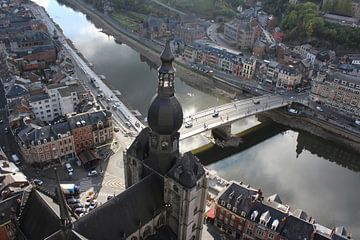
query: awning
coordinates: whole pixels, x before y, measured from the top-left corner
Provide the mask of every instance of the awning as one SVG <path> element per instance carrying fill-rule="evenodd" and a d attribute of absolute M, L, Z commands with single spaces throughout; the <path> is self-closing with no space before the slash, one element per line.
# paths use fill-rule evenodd
<path fill-rule="evenodd" d="M 215 208 L 213 207 L 211 207 L 207 214 L 207 217 L 211 219 L 215 219 Z"/>

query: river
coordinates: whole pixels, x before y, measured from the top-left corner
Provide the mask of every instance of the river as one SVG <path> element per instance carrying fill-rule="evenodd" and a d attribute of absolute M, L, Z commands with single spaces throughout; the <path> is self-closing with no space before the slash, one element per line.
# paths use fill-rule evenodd
<path fill-rule="evenodd" d="M 218 174 L 229 180 L 242 181 L 262 190 L 268 195 L 278 193 L 281 197 L 282 201 L 290 205 L 292 209 L 299 208 L 304 210 L 318 222 L 329 227 L 344 225 L 353 235 L 353 239 L 360 239 L 360 170 L 360 156 L 343 147 L 307 133 L 290 130 L 284 130 L 247 149 L 227 157 L 220 161 L 210 164 L 208 168 L 216 170 Z M 86 19 L 84 15 L 58 3 L 54 0 L 34 0 L 39 4 L 46 8 L 49 14 L 60 26 L 66 35 L 89 61 L 93 63 L 97 73 L 105 75 L 110 85 L 115 89 L 119 90 L 132 108 L 137 109 L 145 116 L 156 88 L 157 80 L 157 70 L 149 66 L 138 53 L 124 44 L 117 44 L 112 37 L 105 34 Z M 223 100 L 197 90 L 177 78 L 176 83 L 177 96 L 183 107 L 185 115 L 213 106 L 225 103 Z M 246 128 L 257 124 L 256 118 L 252 117 L 237 123 L 237 130 Z M 228 150 L 218 148 L 214 150 L 219 152 Z"/>

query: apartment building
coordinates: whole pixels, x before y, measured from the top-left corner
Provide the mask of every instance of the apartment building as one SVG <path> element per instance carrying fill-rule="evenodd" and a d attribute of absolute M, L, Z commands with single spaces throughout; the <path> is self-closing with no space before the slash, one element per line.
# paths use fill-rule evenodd
<path fill-rule="evenodd" d="M 278 74 L 276 82 L 276 87 L 284 88 L 290 90 L 294 89 L 297 85 L 301 84 L 302 75 L 300 73 L 297 69 L 290 65 L 280 65 L 279 67 Z"/>
<path fill-rule="evenodd" d="M 325 105 L 336 109 L 347 114 L 358 117 L 360 116 L 360 83 L 359 79 L 360 75 L 351 75 L 345 72 L 345 73 L 338 70 L 326 72 L 318 72 L 312 83 L 311 94 L 310 96 L 311 100 L 325 104 Z"/>
<path fill-rule="evenodd" d="M 17 141 L 22 155 L 25 161 L 31 164 L 43 164 L 50 161 L 55 160 L 64 161 L 75 156 L 75 152 L 74 141 L 73 136 L 71 135 L 69 126 L 66 122 L 51 126 L 46 126 L 42 127 L 31 123 L 19 132 L 17 136 Z"/>
<path fill-rule="evenodd" d="M 217 197 L 215 203 L 215 208 L 214 225 L 233 239 L 254 240 L 285 240 L 304 239 L 308 240 L 325 239 L 337 240 L 338 239 L 351 239 L 351 237 L 343 227 L 337 227 L 331 230 L 315 222 L 312 217 L 308 217 L 307 213 L 300 209 L 290 211 L 290 206 L 284 204 L 278 194 L 274 194 L 266 198 L 263 197 L 261 189 L 256 189 L 245 184 L 231 181 L 228 185 Z M 327 239 L 318 237 L 326 233 Z"/>
<path fill-rule="evenodd" d="M 111 112 L 107 111 L 96 111 L 98 112 L 75 114 L 76 113 L 66 115 L 67 120 L 71 129 L 71 133 L 74 138 L 75 149 L 76 153 L 93 148 L 95 146 L 107 143 L 113 139 L 113 130 L 112 123 Z"/>

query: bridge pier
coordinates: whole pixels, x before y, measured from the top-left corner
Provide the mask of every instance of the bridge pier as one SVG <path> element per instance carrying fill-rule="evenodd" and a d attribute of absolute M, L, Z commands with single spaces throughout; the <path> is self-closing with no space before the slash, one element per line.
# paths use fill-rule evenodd
<path fill-rule="evenodd" d="M 230 139 L 232 135 L 231 134 L 231 123 L 212 129 L 211 131 L 214 138 L 220 138 L 224 140 L 228 140 Z"/>

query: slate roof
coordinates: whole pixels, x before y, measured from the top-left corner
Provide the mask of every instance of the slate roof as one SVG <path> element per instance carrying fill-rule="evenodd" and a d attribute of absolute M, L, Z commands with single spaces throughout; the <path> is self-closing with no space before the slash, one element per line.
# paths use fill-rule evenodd
<path fill-rule="evenodd" d="M 148 176 L 138 183 L 129 188 L 125 191 L 108 201 L 101 206 L 82 217 L 74 223 L 74 230 L 86 237 L 92 239 L 100 239 L 104 240 L 123 239 L 138 230 L 140 225 L 144 224 L 150 221 L 154 216 L 162 211 L 165 204 L 164 199 L 163 179 L 155 174 L 153 174 Z"/>
<path fill-rule="evenodd" d="M 111 116 L 111 113 L 105 110 L 106 111 L 99 111 L 95 112 L 78 114 L 74 116 L 69 117 L 68 120 L 69 125 L 71 129 L 76 129 L 77 127 L 77 122 L 85 121 L 85 125 L 94 124 L 96 125 L 99 121 L 103 121 L 101 122 L 105 123 L 108 116 Z"/>
<path fill-rule="evenodd" d="M 140 160 L 143 160 L 148 156 L 149 152 L 149 135 L 151 131 L 152 130 L 148 127 L 146 127 L 137 135 L 135 139 L 130 146 L 127 151 L 128 154 L 135 157 Z"/>
<path fill-rule="evenodd" d="M 30 240 L 35 240 L 44 239 L 60 229 L 60 222 L 59 218 L 53 210 L 47 204 L 40 196 L 36 190 L 32 189 L 30 193 L 29 197 L 22 212 L 20 216 L 20 228 L 26 237 Z M 34 216 L 37 216 L 35 221 Z"/>
<path fill-rule="evenodd" d="M 61 229 L 59 230 L 53 234 L 43 240 L 86 240 L 88 239 L 84 237 L 75 231 L 70 229 L 68 230 Z"/>
<path fill-rule="evenodd" d="M 247 214 L 250 212 L 251 204 L 254 195 L 255 196 L 258 192 L 258 190 L 251 188 L 246 185 L 241 185 L 235 182 L 231 182 L 231 183 L 226 189 L 219 197 L 218 199 L 218 203 L 220 206 L 222 201 L 226 202 L 225 203 L 225 207 L 229 204 L 231 205 L 231 209 L 228 209 L 238 215 L 240 215 L 242 211 L 243 212 Z M 236 211 L 234 211 L 234 206 L 236 209 Z"/>
<path fill-rule="evenodd" d="M 7 91 L 6 97 L 9 98 L 15 98 L 26 95 L 27 93 L 28 95 L 28 90 L 23 86 L 22 85 L 14 84 L 8 92 Z"/>
<path fill-rule="evenodd" d="M 199 161 L 199 159 L 190 152 L 186 152 L 184 155 L 178 158 L 177 159 L 174 165 L 169 171 L 167 174 L 169 176 L 186 188 L 191 188 L 195 186 L 196 186 L 197 181 L 205 174 L 205 171 L 202 165 Z"/>
<path fill-rule="evenodd" d="M 285 237 L 290 240 L 299 240 L 297 239 L 306 240 L 310 240 L 311 236 L 314 231 L 314 228 L 312 224 L 308 222 L 298 218 L 292 215 L 290 215 L 287 219 L 281 233 L 281 235 Z"/>
<path fill-rule="evenodd" d="M 31 95 L 29 101 L 32 102 L 36 102 L 47 99 L 50 99 L 50 97 L 48 93 L 42 92 L 40 93 L 36 93 L 38 94 Z"/>
<path fill-rule="evenodd" d="M 0 225 L 4 224 L 5 223 L 10 220 L 15 219 L 16 214 L 17 215 L 19 208 L 18 198 L 19 199 L 21 199 L 21 193 L 23 192 L 20 192 L 16 193 L 12 196 L 0 202 L 0 210 L 1 214 L 0 221 Z"/>
<path fill-rule="evenodd" d="M 273 207 L 266 204 L 266 202 L 255 201 L 253 204 L 247 217 L 247 219 L 251 219 L 251 216 L 256 210 L 258 213 L 255 219 L 255 222 L 260 223 L 260 219 L 263 214 L 267 214 L 269 218 L 270 217 L 268 222 L 267 223 L 266 227 L 270 229 L 271 229 L 272 225 L 276 220 L 279 221 L 278 225 L 275 231 L 279 233 L 281 232 L 285 224 L 285 219 L 286 221 L 287 214 Z"/>
<path fill-rule="evenodd" d="M 177 239 L 177 235 L 171 230 L 171 228 L 165 225 L 156 230 L 156 234 L 150 236 L 145 239 L 146 240 L 175 240 Z"/>

